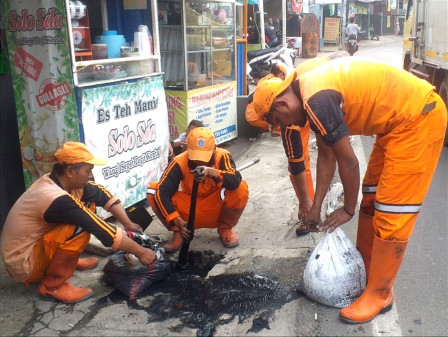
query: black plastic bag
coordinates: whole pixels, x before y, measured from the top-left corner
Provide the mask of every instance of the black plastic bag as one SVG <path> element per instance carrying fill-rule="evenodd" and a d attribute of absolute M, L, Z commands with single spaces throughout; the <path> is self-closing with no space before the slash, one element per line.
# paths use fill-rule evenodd
<path fill-rule="evenodd" d="M 143 243 L 139 242 L 141 245 L 151 249 L 157 254 L 157 260 L 153 263 L 146 266 L 142 265 L 139 261 L 135 264 L 130 262 L 131 261 L 125 252 L 120 251 L 113 254 L 103 269 L 105 281 L 112 285 L 112 286 L 125 295 L 131 300 L 135 300 L 141 292 L 149 288 L 155 282 L 167 279 L 172 269 L 172 262 L 167 259 L 164 248 L 151 240 L 145 235 L 145 239 Z"/>

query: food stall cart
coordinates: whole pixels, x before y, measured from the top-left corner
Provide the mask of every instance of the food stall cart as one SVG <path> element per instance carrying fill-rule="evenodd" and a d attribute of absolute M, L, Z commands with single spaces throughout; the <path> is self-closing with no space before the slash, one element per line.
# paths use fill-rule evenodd
<path fill-rule="evenodd" d="M 125 207 L 132 205 L 146 197 L 146 186 L 150 181 L 158 179 L 167 164 L 169 138 L 168 129 L 168 117 L 160 63 L 158 36 L 157 3 L 153 0 L 84 0 L 80 1 L 54 0 L 25 1 L 21 0 L 5 0 L 1 2 L 5 23 L 18 123 L 25 183 L 28 187 L 37 177 L 51 170 L 54 160 L 53 153 L 65 141 L 82 141 L 96 156 L 108 159 L 108 165 L 94 167 L 95 180 L 119 196 Z"/>
<path fill-rule="evenodd" d="M 214 132 L 218 144 L 237 137 L 237 114 L 236 109 L 237 87 L 235 71 L 235 2 L 231 0 L 198 1 L 158 0 L 158 14 L 160 38 L 161 64 L 164 74 L 164 82 L 167 104 L 171 140 L 185 131 L 190 120 L 198 119 Z"/>

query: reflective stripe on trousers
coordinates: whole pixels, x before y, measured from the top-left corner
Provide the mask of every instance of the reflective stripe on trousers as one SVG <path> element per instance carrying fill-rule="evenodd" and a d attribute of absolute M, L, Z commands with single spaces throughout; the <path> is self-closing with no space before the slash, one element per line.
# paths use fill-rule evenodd
<path fill-rule="evenodd" d="M 407 240 L 411 234 L 436 168 L 443 144 L 447 119 L 446 106 L 438 95 L 433 93 L 428 99 L 423 111 L 415 120 L 397 126 L 389 132 L 381 135 L 377 135 L 363 181 L 363 199 L 361 205 L 361 209 L 364 213 L 373 212 L 373 223 L 376 233 L 383 239 Z"/>

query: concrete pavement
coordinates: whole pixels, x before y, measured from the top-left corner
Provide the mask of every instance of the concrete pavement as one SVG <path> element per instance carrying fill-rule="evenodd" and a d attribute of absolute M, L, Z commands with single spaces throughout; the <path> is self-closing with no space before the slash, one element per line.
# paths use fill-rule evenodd
<path fill-rule="evenodd" d="M 197 267 L 203 271 L 203 276 L 174 273 L 166 283 L 169 287 L 162 287 L 154 292 L 146 292 L 136 301 L 131 303 L 102 281 L 102 269 L 110 256 L 99 256 L 100 266 L 90 271 L 76 271 L 70 282 L 76 286 L 93 288 L 94 293 L 92 297 L 78 304 L 68 305 L 55 302 L 43 302 L 37 295 L 38 283 L 28 287 L 10 280 L 0 261 L 0 336 L 17 335 L 54 336 L 128 335 L 147 336 L 157 335 L 184 336 L 204 335 L 227 336 L 245 335 L 260 336 L 271 335 L 282 336 L 315 335 L 319 329 L 319 321 L 314 316 L 319 305 L 306 299 L 295 291 L 300 280 L 309 254 L 315 246 L 322 234 L 315 234 L 297 238 L 294 232 L 298 209 L 296 197 L 290 183 L 286 159 L 280 138 L 266 133 L 254 140 L 240 138 L 223 145 L 233 153 L 237 166 L 259 157 L 260 162 L 242 172 L 243 179 L 248 182 L 250 193 L 249 202 L 235 230 L 240 238 L 240 245 L 232 249 L 224 248 L 216 231 L 211 229 L 198 229 L 189 249 L 196 254 Z M 171 234 L 155 219 L 145 232 L 157 240 L 164 241 L 169 240 Z M 353 146 L 360 160 L 361 176 L 366 167 L 361 141 L 355 136 Z M 314 176 L 317 153 L 316 149 L 310 147 L 311 163 Z M 92 238 L 89 254 L 101 248 L 96 239 Z M 365 41 L 365 45 L 380 42 L 386 43 L 388 37 L 380 37 L 380 41 Z M 320 54 L 336 51 L 337 47 L 326 47 Z M 356 227 L 356 220 L 351 219 L 351 227 Z M 102 249 L 101 254 L 106 255 L 109 251 Z M 337 320 L 337 309 L 333 312 Z M 170 258 L 176 260 L 175 254 Z"/>

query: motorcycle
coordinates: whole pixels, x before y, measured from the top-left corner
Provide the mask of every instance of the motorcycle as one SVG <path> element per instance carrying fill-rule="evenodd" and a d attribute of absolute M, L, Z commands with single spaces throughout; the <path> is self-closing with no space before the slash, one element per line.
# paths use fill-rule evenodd
<path fill-rule="evenodd" d="M 358 42 L 357 35 L 355 34 L 350 34 L 348 38 L 347 47 L 347 51 L 350 55 L 351 57 L 357 50 L 358 52 Z"/>
<path fill-rule="evenodd" d="M 278 64 L 284 65 L 288 73 L 294 69 L 294 64 L 297 57 L 298 56 L 296 50 L 290 48 L 278 46 L 280 47 L 270 48 L 262 50 L 247 52 L 247 58 L 248 62 L 246 66 L 248 83 L 255 84 L 262 78 L 270 73 L 273 65 Z"/>

